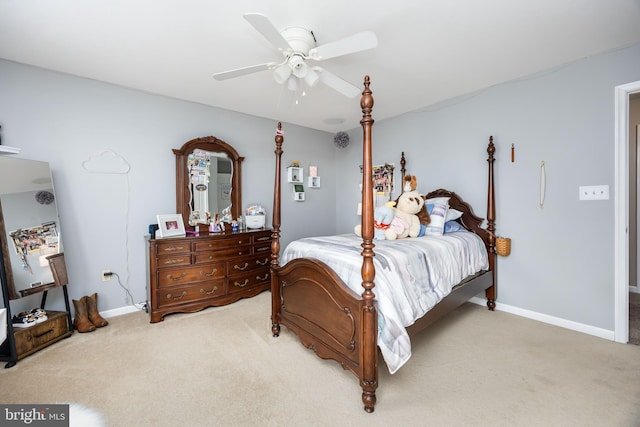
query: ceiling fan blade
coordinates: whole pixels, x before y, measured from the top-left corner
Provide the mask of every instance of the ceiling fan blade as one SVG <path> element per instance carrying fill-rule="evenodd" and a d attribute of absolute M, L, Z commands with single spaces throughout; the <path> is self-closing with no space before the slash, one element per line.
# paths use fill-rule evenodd
<path fill-rule="evenodd" d="M 248 13 L 243 15 L 245 19 L 273 45 L 280 51 L 284 53 L 292 50 L 291 46 L 265 15 L 256 13 Z"/>
<path fill-rule="evenodd" d="M 370 31 L 364 31 L 345 38 L 319 46 L 310 50 L 308 57 L 318 61 L 345 55 L 366 50 L 377 48 L 378 42 L 376 34 Z"/>
<path fill-rule="evenodd" d="M 214 74 L 213 77 L 217 80 L 221 81 L 250 74 L 263 71 L 272 69 L 279 64 L 275 63 L 265 63 L 263 64 L 255 65 L 241 68 L 218 73 Z"/>
<path fill-rule="evenodd" d="M 354 98 L 361 94 L 361 89 L 355 86 L 332 73 L 320 67 L 313 67 L 312 69 L 318 73 L 320 81 L 324 84 L 330 87 L 340 93 L 350 98 Z"/>

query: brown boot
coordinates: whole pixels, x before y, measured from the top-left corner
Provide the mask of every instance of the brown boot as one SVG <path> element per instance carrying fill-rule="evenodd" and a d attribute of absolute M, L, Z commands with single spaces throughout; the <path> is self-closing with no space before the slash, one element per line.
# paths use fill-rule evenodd
<path fill-rule="evenodd" d="M 74 326 L 77 331 L 81 333 L 90 332 L 95 330 L 96 328 L 92 322 L 89 319 L 87 312 L 87 297 L 85 296 L 78 300 L 72 300 L 75 309 Z"/>
<path fill-rule="evenodd" d="M 95 293 L 90 296 L 86 297 L 87 299 L 86 303 L 89 320 L 97 327 L 103 327 L 108 325 L 108 321 L 103 318 L 99 313 L 97 306 L 97 293 Z"/>

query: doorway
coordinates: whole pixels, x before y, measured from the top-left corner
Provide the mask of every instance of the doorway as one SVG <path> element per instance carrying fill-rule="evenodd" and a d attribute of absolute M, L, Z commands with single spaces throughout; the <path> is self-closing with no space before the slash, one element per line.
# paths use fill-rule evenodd
<path fill-rule="evenodd" d="M 615 87 L 615 89 L 615 189 L 614 210 L 615 214 L 614 263 L 615 276 L 614 281 L 614 315 L 615 319 L 614 330 L 614 341 L 627 344 L 629 337 L 629 241 L 629 196 L 630 178 L 629 168 L 630 152 L 629 147 L 630 125 L 630 107 L 632 95 L 640 93 L 640 81 Z"/>

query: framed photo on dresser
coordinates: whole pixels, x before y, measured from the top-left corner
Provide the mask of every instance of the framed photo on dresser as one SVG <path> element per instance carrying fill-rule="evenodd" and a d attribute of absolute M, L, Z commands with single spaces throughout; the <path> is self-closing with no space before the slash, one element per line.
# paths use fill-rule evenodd
<path fill-rule="evenodd" d="M 167 237 L 182 236 L 182 237 L 186 235 L 185 228 L 183 220 L 182 215 L 178 214 L 163 214 L 161 215 L 157 215 L 158 225 L 158 231 L 159 235 L 158 237 L 162 238 Z"/>

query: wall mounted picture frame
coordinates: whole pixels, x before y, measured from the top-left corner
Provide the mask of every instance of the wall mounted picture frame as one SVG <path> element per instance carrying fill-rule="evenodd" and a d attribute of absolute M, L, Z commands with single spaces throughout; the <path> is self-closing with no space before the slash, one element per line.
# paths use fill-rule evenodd
<path fill-rule="evenodd" d="M 158 228 L 158 233 L 160 238 L 171 237 L 175 237 L 179 236 L 184 237 L 186 233 L 182 217 L 182 215 L 178 214 L 157 214 Z"/>

